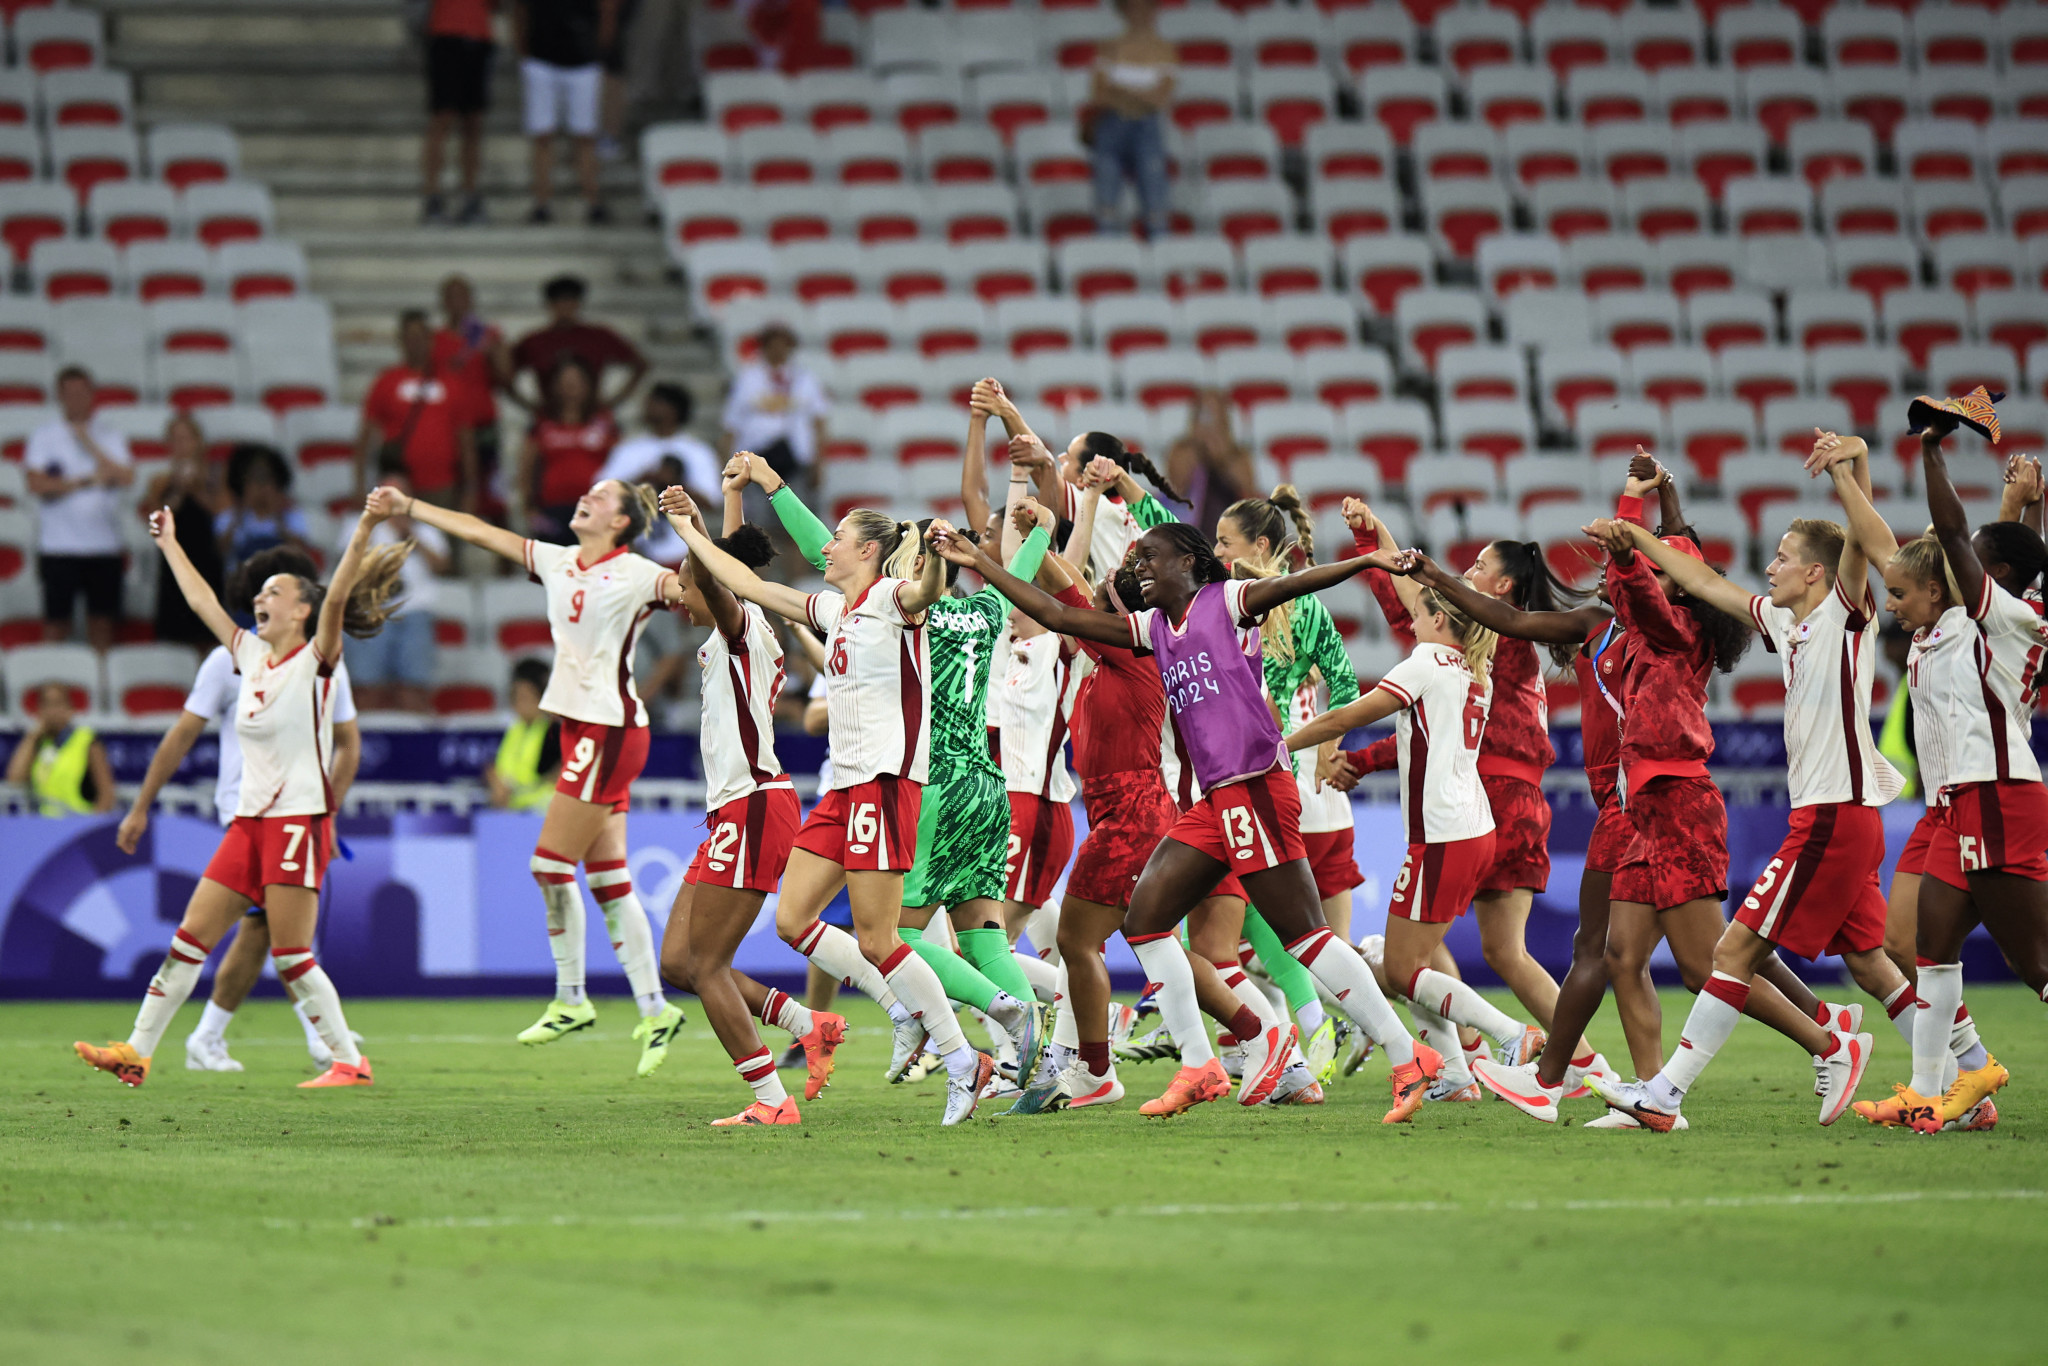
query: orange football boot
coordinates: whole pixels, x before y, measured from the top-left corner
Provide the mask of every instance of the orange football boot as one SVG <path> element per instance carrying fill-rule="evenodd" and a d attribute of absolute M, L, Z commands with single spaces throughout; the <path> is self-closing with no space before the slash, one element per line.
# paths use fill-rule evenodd
<path fill-rule="evenodd" d="M 837 1047 L 844 1041 L 846 1021 L 842 1016 L 829 1012 L 814 1012 L 812 1029 L 795 1041 L 803 1049 L 807 1071 L 804 1095 L 805 1100 L 815 1100 L 828 1085 L 835 1066 L 834 1055 Z"/>
<path fill-rule="evenodd" d="M 1213 1058 L 1198 1068 L 1182 1066 L 1165 1092 L 1157 1098 L 1140 1105 L 1140 1114 L 1150 1117 L 1160 1117 L 1178 1115 L 1198 1104 L 1217 1100 L 1228 1095 L 1231 1089 L 1231 1080 L 1218 1059 Z"/>
<path fill-rule="evenodd" d="M 1428 1045 L 1418 1040 L 1413 1044 L 1414 1056 L 1410 1063 L 1394 1066 L 1390 1078 L 1393 1105 L 1383 1117 L 1382 1124 L 1394 1124 L 1409 1121 L 1426 1098 L 1429 1083 L 1441 1074 L 1443 1063 L 1442 1055 Z"/>
<path fill-rule="evenodd" d="M 103 1049 L 78 1040 L 73 1046 L 79 1057 L 95 1068 L 109 1073 L 129 1087 L 140 1087 L 148 1075 L 151 1059 L 138 1056 L 131 1045 L 123 1041 L 110 1041 Z"/>
<path fill-rule="evenodd" d="M 779 1126 L 795 1126 L 800 1124 L 800 1115 L 794 1099 L 786 1096 L 779 1106 L 772 1106 L 757 1100 L 737 1115 L 712 1121 L 712 1127 Z"/>
<path fill-rule="evenodd" d="M 320 1076 L 298 1084 L 297 1089 L 323 1089 L 327 1088 L 372 1085 L 374 1080 L 369 1059 L 365 1056 L 360 1058 L 357 1064 L 352 1065 L 336 1061 Z"/>

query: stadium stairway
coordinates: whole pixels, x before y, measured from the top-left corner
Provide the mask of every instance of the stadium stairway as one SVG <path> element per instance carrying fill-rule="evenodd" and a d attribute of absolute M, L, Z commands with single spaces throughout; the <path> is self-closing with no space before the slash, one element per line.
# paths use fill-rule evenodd
<path fill-rule="evenodd" d="M 527 148 L 518 130 L 519 88 L 516 66 L 500 51 L 487 130 L 482 185 L 493 225 L 460 229 L 419 225 L 418 163 L 425 102 L 420 57 L 390 0 L 97 0 L 109 24 L 110 62 L 134 73 L 139 124 L 198 119 L 229 125 L 241 138 L 243 174 L 271 188 L 279 233 L 306 248 L 313 290 L 333 305 L 343 401 L 355 402 L 394 355 L 394 316 L 404 307 L 433 307 L 438 280 L 457 268 L 473 279 L 484 314 L 515 337 L 541 319 L 538 284 L 562 271 L 583 275 L 591 286 L 588 314 L 617 326 L 646 349 L 659 377 L 681 379 L 699 395 L 701 422 L 713 421 L 722 382 L 716 351 L 694 334 L 685 291 L 671 278 L 657 231 L 642 219 L 638 169 L 628 160 L 606 166 L 604 182 L 615 225 L 586 227 L 563 164 L 556 212 L 571 221 L 544 228 L 526 225 Z"/>

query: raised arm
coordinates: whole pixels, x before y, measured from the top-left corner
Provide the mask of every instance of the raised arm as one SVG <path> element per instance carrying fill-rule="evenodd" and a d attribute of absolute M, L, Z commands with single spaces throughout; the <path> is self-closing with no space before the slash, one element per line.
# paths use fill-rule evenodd
<path fill-rule="evenodd" d="M 1382 550 L 1329 564 L 1313 565 L 1301 570 L 1267 579 L 1248 581 L 1243 600 L 1245 611 L 1254 614 L 1262 614 L 1296 598 L 1334 586 L 1372 568 L 1392 571 L 1395 563 L 1392 552 Z"/>
<path fill-rule="evenodd" d="M 1659 650 L 1678 654 L 1691 649 L 1695 643 L 1642 558 L 1636 555 L 1634 537 L 1643 531 L 1638 525 L 1611 519 L 1599 519 L 1582 530 L 1605 547 L 1611 556 L 1607 584 L 1617 615 L 1627 628 Z M 1742 619 L 1747 620 L 1746 605 Z"/>
<path fill-rule="evenodd" d="M 743 635 L 746 627 L 745 615 L 737 599 L 711 572 L 704 562 L 693 554 L 689 559 L 690 572 L 710 611 L 716 628 L 730 641 Z M 745 462 L 736 456 L 729 464 L 722 486 L 726 491 L 723 534 L 728 536 L 737 530 L 742 515 L 740 494 L 747 482 Z M 693 501 L 688 517 L 709 540 L 701 512 Z"/>
<path fill-rule="evenodd" d="M 721 537 L 732 536 L 744 522 L 743 491 L 750 481 L 750 462 L 737 455 L 729 459 L 721 477 L 720 489 L 722 501 Z"/>
<path fill-rule="evenodd" d="M 1375 687 L 1347 705 L 1327 711 L 1309 721 L 1286 737 L 1286 746 L 1291 751 L 1313 748 L 1337 739 L 1357 728 L 1374 724 L 1402 709 L 1402 703 L 1396 695 L 1385 688 Z"/>
<path fill-rule="evenodd" d="M 2040 461 L 2024 454 L 2015 454 L 2007 460 L 1998 519 L 2023 523 L 2039 533 L 2043 524 L 2043 485 Z"/>
<path fill-rule="evenodd" d="M 525 564 L 525 538 L 469 514 L 437 506 L 403 493 L 388 485 L 372 490 L 369 504 L 377 508 L 380 516 L 405 515 L 517 563 Z"/>
<path fill-rule="evenodd" d="M 1376 571 L 1367 575 L 1367 584 L 1391 629 L 1403 635 L 1412 635 L 1414 613 L 1419 599 L 1419 590 L 1415 585 L 1393 575 Z M 1355 547 L 1364 555 L 1383 550 L 1398 558 L 1402 551 L 1388 529 L 1363 499 L 1345 498 L 1340 512 L 1352 533 Z"/>
<path fill-rule="evenodd" d="M 1406 551 L 1400 558 L 1400 571 L 1415 582 L 1448 598 L 1477 623 L 1505 637 L 1547 644 L 1581 644 L 1591 633 L 1611 619 L 1612 613 L 1596 601 L 1564 611 L 1528 612 L 1472 588 L 1462 577 L 1448 573 L 1420 551 Z"/>
<path fill-rule="evenodd" d="M 1899 549 L 1891 528 L 1872 503 L 1867 465 L 1867 447 L 1859 437 L 1843 438 L 1824 433 L 1805 463 L 1809 471 L 1824 470 L 1830 477 L 1843 508 L 1852 543 L 1865 561 L 1883 573 Z"/>
<path fill-rule="evenodd" d="M 1086 564 L 1093 542 L 1093 532 L 1104 491 L 1118 467 L 1104 457 L 1094 457 L 1084 471 L 1075 499 L 1075 511 L 1072 520 L 1072 532 L 1061 552 L 1066 559 L 1078 564 Z"/>
<path fill-rule="evenodd" d="M 1729 615 L 1745 621 L 1751 620 L 1750 602 L 1754 594 L 1717 574 L 1706 564 L 1672 548 L 1639 526 L 1629 523 L 1617 522 L 1633 539 L 1635 548 L 1647 556 L 1654 565 L 1671 577 L 1680 589 Z"/>
<path fill-rule="evenodd" d="M 1127 620 L 1119 615 L 1072 607 L 1008 572 L 980 548 L 954 533 L 934 538 L 933 545 L 938 557 L 973 570 L 1028 616 L 1053 631 L 1129 651 L 1132 647 Z"/>
<path fill-rule="evenodd" d="M 967 526 L 979 528 L 987 526 L 990 514 L 987 484 L 986 425 L 991 413 L 984 396 L 986 387 L 993 384 L 992 380 L 985 379 L 976 383 L 970 399 L 968 429 L 962 462 L 961 493 Z M 1013 474 L 1012 485 L 1019 482 Z"/>
<path fill-rule="evenodd" d="M 905 613 L 919 612 L 937 602 L 946 592 L 945 561 L 935 552 L 937 535 L 956 536 L 957 532 L 947 521 L 934 518 L 927 531 L 922 570 L 917 580 L 899 594 L 899 604 Z"/>
<path fill-rule="evenodd" d="M 329 665 L 339 659 L 342 646 L 342 630 L 348 599 L 369 549 L 369 537 L 373 528 L 390 514 L 380 510 L 380 500 L 373 497 L 368 500 L 341 558 L 330 578 L 311 644 L 318 658 Z"/>
<path fill-rule="evenodd" d="M 708 569 L 716 581 L 738 597 L 757 604 L 794 622 L 808 624 L 808 596 L 792 587 L 762 579 L 754 570 L 712 543 L 695 515 L 695 504 L 681 486 L 670 486 L 660 494 L 659 505 L 670 525 L 688 547 L 693 564 Z"/>
<path fill-rule="evenodd" d="M 750 452 L 739 451 L 732 458 L 747 460 L 751 482 L 764 489 L 772 509 L 801 554 L 818 570 L 825 569 L 823 550 L 831 537 L 831 530 L 806 507 L 762 458 Z"/>
<path fill-rule="evenodd" d="M 1953 428 L 1953 423 L 1945 430 L 1930 428 L 1921 434 L 1923 473 L 1930 516 L 1935 535 L 1940 542 L 1965 606 L 1974 614 L 1984 597 L 1985 571 L 1973 548 L 1966 512 L 1948 474 L 1940 442 Z"/>
<path fill-rule="evenodd" d="M 150 515 L 150 531 L 189 606 L 222 645 L 230 647 L 239 628 L 221 605 L 214 590 L 193 565 L 177 539 L 173 513 L 168 506 Z"/>
<path fill-rule="evenodd" d="M 1868 470 L 1868 446 L 1862 439 L 1852 436 L 1848 438 L 1816 428 L 1813 451 L 1808 458 L 1809 469 L 1819 460 L 1825 459 L 1831 480 L 1835 478 L 1835 464 L 1847 464 L 1846 477 L 1864 505 L 1870 506 L 1871 485 Z M 1871 601 L 1869 578 L 1870 559 L 1865 550 L 1863 540 L 1850 518 L 1852 524 L 1836 569 L 1836 580 L 1845 598 L 1860 607 Z M 1845 517 L 1848 502 L 1844 496 Z M 1884 535 L 1891 536 L 1887 527 Z"/>

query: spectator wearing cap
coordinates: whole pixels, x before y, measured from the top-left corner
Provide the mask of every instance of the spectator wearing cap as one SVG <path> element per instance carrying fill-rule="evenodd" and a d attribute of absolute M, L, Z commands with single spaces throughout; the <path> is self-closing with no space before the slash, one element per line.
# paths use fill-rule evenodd
<path fill-rule="evenodd" d="M 788 325 L 776 322 L 764 327 L 757 337 L 758 360 L 743 367 L 735 378 L 722 415 L 727 452 L 746 450 L 761 455 L 786 482 L 805 481 L 824 443 L 829 402 L 821 384 L 809 370 L 793 360 L 798 340 Z"/>
<path fill-rule="evenodd" d="M 610 222 L 610 215 L 600 196 L 597 145 L 603 52 L 617 40 L 620 0 L 515 0 L 513 11 L 514 46 L 520 57 L 524 104 L 524 130 L 530 140 L 533 206 L 527 220 L 538 225 L 551 222 L 554 135 L 565 132 L 571 139 L 577 175 L 586 205 L 586 219 L 593 224 Z"/>
<path fill-rule="evenodd" d="M 254 442 L 237 445 L 229 455 L 227 481 L 230 503 L 215 516 L 213 527 L 223 560 L 230 571 L 252 555 L 274 547 L 288 545 L 312 554 L 305 514 L 291 499 L 292 471 L 282 455 L 274 449 Z"/>
<path fill-rule="evenodd" d="M 472 283 L 458 272 L 443 279 L 439 293 L 444 322 L 432 337 L 431 358 L 436 372 L 452 381 L 462 402 L 475 454 L 476 477 L 473 486 L 480 502 L 491 497 L 500 455 L 496 389 L 512 375 L 511 353 L 501 329 L 484 319 L 477 309 Z"/>
<path fill-rule="evenodd" d="M 437 579 L 451 568 L 449 541 L 440 530 L 407 516 L 393 516 L 371 528 L 370 547 L 410 541 L 413 548 L 401 570 L 401 595 L 380 633 L 371 638 L 349 641 L 347 649 L 356 702 L 363 710 L 431 713 L 437 645 L 433 612 L 440 589 Z M 379 484 L 389 484 L 409 495 L 412 491 L 405 466 L 395 463 L 380 471 Z M 355 529 L 349 522 L 333 549 L 337 563 Z"/>
<path fill-rule="evenodd" d="M 133 484 L 132 457 L 124 437 L 110 424 L 94 416 L 96 389 L 92 375 L 80 366 L 68 366 L 56 376 L 60 416 L 32 431 L 23 454 L 24 474 L 29 494 L 39 501 L 38 566 L 42 583 L 46 639 L 69 640 L 75 606 L 83 598 L 87 620 L 87 639 L 95 649 L 104 650 L 112 643 L 115 625 L 122 612 L 123 546 L 120 521 L 123 509 L 117 490 Z"/>
<path fill-rule="evenodd" d="M 453 368 L 436 358 L 433 333 L 423 310 L 406 310 L 399 318 L 400 361 L 379 374 L 365 397 L 355 459 L 357 488 L 366 489 L 369 474 L 390 462 L 402 462 L 421 498 L 470 510 L 476 491 L 476 452 L 466 386 Z"/>
<path fill-rule="evenodd" d="M 23 736 L 10 757 L 4 778 L 8 784 L 27 788 L 39 814 L 52 817 L 110 811 L 115 801 L 114 777 L 105 747 L 90 726 L 78 724 L 69 686 L 59 682 L 45 682 L 38 690 L 35 728 Z"/>
<path fill-rule="evenodd" d="M 521 373 L 531 373 L 538 384 L 553 373 L 561 356 L 572 353 L 582 358 L 591 374 L 601 379 L 607 369 L 616 366 L 629 372 L 613 393 L 600 393 L 599 406 L 616 410 L 638 387 L 650 367 L 641 352 L 612 328 L 584 320 L 581 315 L 587 292 L 586 283 L 579 277 L 565 274 L 548 280 L 541 290 L 550 321 L 519 339 L 511 350 L 512 373 L 501 387 L 513 400 L 525 403 L 510 385 Z"/>
<path fill-rule="evenodd" d="M 596 402 L 596 377 L 580 355 L 564 353 L 543 388 L 544 403 L 522 446 L 514 486 L 524 498 L 529 536 L 563 545 L 574 541 L 568 526 L 578 500 L 595 484 L 617 441 L 617 426 L 609 411 Z"/>
<path fill-rule="evenodd" d="M 487 218 L 478 188 L 483 118 L 489 107 L 490 81 L 495 48 L 493 23 L 498 0 L 430 0 L 427 19 L 426 62 L 429 120 L 422 147 L 423 221 L 430 224 L 448 221 L 440 186 L 444 147 L 451 127 L 460 131 L 458 173 L 462 202 L 453 219 L 457 224 L 483 224 Z"/>

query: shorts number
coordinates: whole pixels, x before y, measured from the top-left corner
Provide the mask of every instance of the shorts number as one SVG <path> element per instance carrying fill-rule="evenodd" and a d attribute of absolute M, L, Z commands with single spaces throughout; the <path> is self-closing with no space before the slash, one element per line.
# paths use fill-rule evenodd
<path fill-rule="evenodd" d="M 287 836 L 287 844 L 279 865 L 282 871 L 298 871 L 298 850 L 307 833 L 307 827 L 303 825 L 287 824 L 282 826 Z"/>
<path fill-rule="evenodd" d="M 596 754 L 596 744 L 590 737 L 582 737 L 577 740 L 573 758 L 564 765 L 564 777 L 573 781 L 591 764 Z"/>
<path fill-rule="evenodd" d="M 1783 870 L 1783 859 L 1774 857 L 1755 883 L 1752 891 L 1745 900 L 1744 905 L 1747 910 L 1756 911 L 1761 909 L 1762 899 L 1771 892 Z"/>
<path fill-rule="evenodd" d="M 1013 831 L 1008 838 L 1008 849 L 1006 859 L 1006 876 L 1014 876 L 1022 848 L 1021 838 Z"/>
<path fill-rule="evenodd" d="M 740 833 L 736 823 L 724 822 L 715 829 L 707 849 L 707 859 L 713 868 L 721 867 L 731 856 L 732 851 L 739 839 Z"/>
<path fill-rule="evenodd" d="M 1487 709 L 1485 703 L 1485 691 L 1475 682 L 1469 689 L 1463 713 L 1464 727 L 1464 745 L 1469 750 L 1479 749 L 1487 721 Z"/>
<path fill-rule="evenodd" d="M 585 590 L 579 589 L 571 594 L 571 610 L 568 621 L 573 624 L 580 622 L 585 603 Z"/>
<path fill-rule="evenodd" d="M 1226 845 L 1234 849 L 1249 849 L 1253 844 L 1255 833 L 1251 813 L 1243 808 L 1228 808 L 1222 812 L 1222 829 Z"/>
<path fill-rule="evenodd" d="M 879 832 L 879 820 L 877 806 L 872 803 L 861 803 L 854 806 L 849 825 L 849 831 L 855 840 L 864 843 L 872 843 L 877 839 Z"/>
<path fill-rule="evenodd" d="M 1393 889 L 1394 899 L 1401 899 L 1405 894 L 1412 879 L 1413 869 L 1411 860 L 1405 860 L 1397 876 Z"/>
<path fill-rule="evenodd" d="M 1982 871 L 1987 868 L 1986 851 L 1982 840 L 1976 836 L 1965 835 L 1959 838 L 1960 858 L 1963 868 L 1972 871 Z"/>

